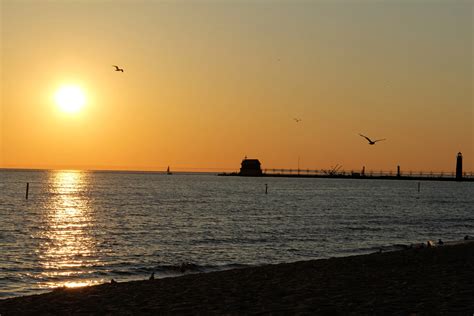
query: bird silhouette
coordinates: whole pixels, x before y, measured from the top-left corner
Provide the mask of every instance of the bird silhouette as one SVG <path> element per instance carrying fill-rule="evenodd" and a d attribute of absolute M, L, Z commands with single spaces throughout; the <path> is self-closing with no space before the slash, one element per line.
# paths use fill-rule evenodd
<path fill-rule="evenodd" d="M 118 67 L 119 66 L 113 65 L 111 66 L 115 67 L 115 71 L 125 72 L 124 71 L 123 69 Z"/>
<path fill-rule="evenodd" d="M 372 141 L 370 138 L 361 134 L 359 134 L 360 136 L 366 138 L 369 143 L 369 145 L 374 145 L 376 142 L 386 140 L 384 139 L 380 139 Z"/>
<path fill-rule="evenodd" d="M 299 118 L 294 118 L 295 122 L 298 123 L 302 120 Z"/>

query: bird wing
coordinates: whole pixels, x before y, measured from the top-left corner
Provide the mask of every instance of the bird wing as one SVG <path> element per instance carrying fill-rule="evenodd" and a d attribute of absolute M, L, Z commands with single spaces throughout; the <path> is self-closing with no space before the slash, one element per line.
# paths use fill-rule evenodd
<path fill-rule="evenodd" d="M 111 65 L 117 69 L 115 70 L 119 70 L 119 67 L 115 65 Z"/>
<path fill-rule="evenodd" d="M 374 140 L 374 142 L 376 142 L 385 140 L 387 139 L 377 139 L 379 140 Z"/>
<path fill-rule="evenodd" d="M 360 136 L 365 138 L 366 139 L 370 142 L 372 142 L 372 139 L 371 141 L 369 137 L 368 139 L 368 137 L 363 135 L 359 133 Z"/>

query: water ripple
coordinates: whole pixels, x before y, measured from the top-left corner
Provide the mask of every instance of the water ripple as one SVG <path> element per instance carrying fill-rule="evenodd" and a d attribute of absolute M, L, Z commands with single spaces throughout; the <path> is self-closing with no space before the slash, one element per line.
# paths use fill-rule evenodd
<path fill-rule="evenodd" d="M 474 188 L 472 183 L 426 182 L 419 194 L 411 181 L 221 177 L 206 175 L 173 175 L 60 171 L 0 171 L 3 183 L 0 193 L 0 268 L 0 298 L 4 297 L 38 293 L 60 286 L 77 286 L 109 282 L 111 278 L 121 281 L 147 278 L 154 271 L 155 278 L 272 263 L 286 262 L 398 249 L 409 243 L 441 238 L 447 240 L 459 239 L 466 235 L 474 235 L 472 208 L 474 204 Z M 24 201 L 24 184 L 30 181 L 30 200 Z M 265 183 L 270 187 L 269 194 L 264 194 Z"/>

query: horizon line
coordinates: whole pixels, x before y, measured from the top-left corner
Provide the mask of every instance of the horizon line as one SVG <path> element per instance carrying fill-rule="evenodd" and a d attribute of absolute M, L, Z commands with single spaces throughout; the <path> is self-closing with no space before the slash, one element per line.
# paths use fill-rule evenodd
<path fill-rule="evenodd" d="M 156 173 L 165 173 L 167 172 L 166 168 L 162 169 L 137 169 L 129 168 L 131 169 L 88 168 L 55 168 L 39 167 L 35 168 L 31 167 L 0 167 L 0 171 L 73 171 L 96 172 L 123 172 Z M 233 171 L 239 172 L 240 168 L 221 168 L 184 167 L 171 170 L 171 172 L 180 173 L 215 173 Z M 318 171 L 326 171 L 331 169 L 329 168 L 312 169 L 310 168 L 262 168 L 262 171 L 267 171 L 271 170 L 277 172 L 281 170 L 294 172 Z M 431 170 L 427 171 L 423 170 L 407 169 L 402 169 L 402 174 L 409 174 L 407 173 L 418 174 L 422 173 L 425 174 L 434 173 L 438 174 L 442 173 L 447 174 L 456 174 L 455 170 L 450 171 L 440 170 Z M 396 170 L 387 169 L 389 170 L 381 169 L 366 169 L 364 173 L 381 173 L 379 172 L 387 173 L 392 172 L 396 173 Z M 344 169 L 342 170 L 338 170 L 338 173 L 345 172 L 358 172 L 359 169 Z M 474 174 L 474 170 L 466 171 L 462 174 Z"/>

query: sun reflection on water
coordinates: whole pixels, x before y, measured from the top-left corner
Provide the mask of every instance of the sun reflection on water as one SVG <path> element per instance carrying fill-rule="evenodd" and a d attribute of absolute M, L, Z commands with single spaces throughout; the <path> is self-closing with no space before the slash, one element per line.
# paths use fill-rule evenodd
<path fill-rule="evenodd" d="M 98 281 L 78 279 L 79 275 L 87 274 L 89 267 L 97 263 L 94 255 L 96 251 L 93 230 L 93 216 L 89 201 L 85 193 L 88 179 L 86 173 L 75 171 L 59 171 L 51 174 L 49 192 L 51 196 L 45 217 L 45 226 L 41 233 L 42 243 L 37 251 L 43 271 L 40 278 L 48 280 L 39 286 L 44 288 L 67 287 L 76 287 L 90 285 Z"/>

